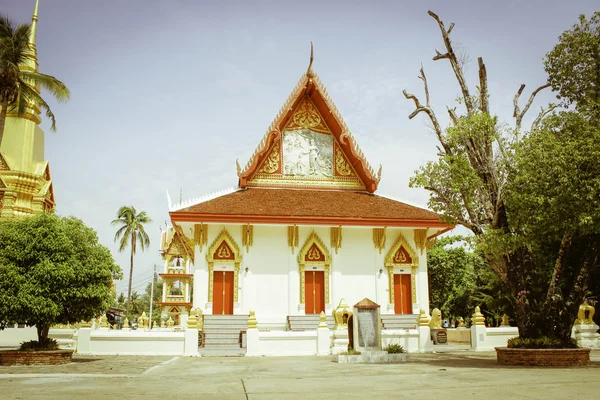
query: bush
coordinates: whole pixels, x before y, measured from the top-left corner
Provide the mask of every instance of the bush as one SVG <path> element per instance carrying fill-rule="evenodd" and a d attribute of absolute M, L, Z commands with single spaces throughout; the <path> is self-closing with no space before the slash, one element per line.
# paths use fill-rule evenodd
<path fill-rule="evenodd" d="M 58 344 L 56 340 L 51 338 L 47 338 L 41 341 L 34 340 L 21 343 L 19 350 L 22 351 L 43 351 L 58 350 L 59 348 Z"/>
<path fill-rule="evenodd" d="M 388 354 L 393 354 L 404 353 L 404 351 L 403 346 L 402 346 L 398 344 L 390 344 L 383 350 L 388 352 Z"/>
<path fill-rule="evenodd" d="M 533 338 L 521 338 L 517 337 L 508 340 L 507 347 L 510 348 L 537 349 L 553 349 L 574 348 L 578 347 L 575 340 L 571 339 L 569 342 L 564 342 L 560 340 L 547 337 Z"/>
<path fill-rule="evenodd" d="M 340 353 L 342 355 L 359 355 L 362 353 L 358 351 L 357 351 L 352 348 L 349 348 L 348 351 Z"/>

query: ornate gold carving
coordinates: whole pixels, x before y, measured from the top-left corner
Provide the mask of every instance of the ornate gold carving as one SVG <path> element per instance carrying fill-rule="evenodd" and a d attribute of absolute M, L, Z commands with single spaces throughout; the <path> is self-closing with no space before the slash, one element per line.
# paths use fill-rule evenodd
<path fill-rule="evenodd" d="M 346 302 L 344 298 L 341 298 L 340 303 L 333 312 L 333 316 L 335 323 L 334 330 L 347 330 L 348 328 L 347 324 L 349 319 L 353 314 L 349 306 Z"/>
<path fill-rule="evenodd" d="M 250 311 L 247 324 L 247 328 L 250 329 L 256 329 L 257 327 L 257 320 L 255 316 L 255 312 L 254 310 L 250 310 Z"/>
<path fill-rule="evenodd" d="M 316 245 L 313 245 L 309 250 L 306 256 L 306 261 L 323 261 L 324 257 L 322 253 L 321 253 Z"/>
<path fill-rule="evenodd" d="M 330 243 L 332 248 L 335 249 L 335 253 L 337 254 L 338 253 L 338 249 L 342 247 L 342 227 L 340 226 L 338 227 L 331 227 L 330 230 Z"/>
<path fill-rule="evenodd" d="M 298 226 L 294 225 L 295 226 L 288 226 L 288 245 L 291 249 L 293 255 L 294 254 L 294 250 L 299 244 L 299 231 Z"/>
<path fill-rule="evenodd" d="M 313 175 L 300 176 L 277 174 L 266 174 L 258 172 L 246 184 L 247 187 L 259 187 L 263 186 L 274 187 L 314 188 L 339 189 L 367 190 L 364 184 L 357 176 L 334 176 L 325 178 L 321 176 L 311 176 Z"/>
<path fill-rule="evenodd" d="M 318 328 L 328 328 L 328 326 L 326 320 L 326 313 L 325 315 L 324 311 L 321 311 L 319 318 L 319 321 Z"/>
<path fill-rule="evenodd" d="M 292 117 L 285 128 L 286 130 L 307 129 L 311 129 L 311 130 L 323 133 L 330 133 L 329 128 L 324 123 L 324 119 L 323 119 L 311 100 L 307 97 L 305 97 L 297 108 Z"/>
<path fill-rule="evenodd" d="M 183 257 L 186 261 L 190 260 L 194 263 L 194 257 L 193 244 L 192 240 L 188 239 L 183 232 L 180 226 L 174 224 L 173 230 L 173 234 L 170 241 L 167 246 L 167 250 L 163 253 L 162 257 L 169 263 L 174 259 L 178 257 Z"/>
<path fill-rule="evenodd" d="M 234 263 L 234 283 L 233 288 L 234 302 L 238 303 L 238 292 L 239 270 L 242 257 L 239 247 L 225 228 L 221 232 L 209 247 L 206 256 L 209 269 L 209 290 L 208 301 L 213 302 L 214 274 L 214 263 Z M 233 252 L 233 258 L 229 259 L 223 259 L 215 258 L 214 255 L 220 247 L 223 243 L 224 241 L 229 249 Z"/>
<path fill-rule="evenodd" d="M 339 175 L 346 176 L 355 176 L 354 172 L 349 164 L 346 159 L 342 151 L 336 143 L 335 148 L 335 170 Z"/>
<path fill-rule="evenodd" d="M 223 242 L 218 249 L 216 253 L 219 259 L 228 259 L 232 258 L 232 254 L 231 251 L 225 242 Z"/>
<path fill-rule="evenodd" d="M 376 249 L 378 249 L 380 254 L 381 254 L 381 252 L 385 246 L 386 239 L 386 235 L 385 233 L 386 229 L 385 227 L 383 228 L 373 228 L 373 242 Z"/>
<path fill-rule="evenodd" d="M 268 156 L 263 163 L 262 167 L 258 172 L 269 174 L 275 173 L 279 168 L 280 164 L 279 141 L 275 140 L 271 150 Z"/>
<path fill-rule="evenodd" d="M 435 245 L 437 238 L 432 238 L 434 239 L 427 240 L 426 245 L 427 252 L 428 250 L 429 252 L 434 245 Z"/>
<path fill-rule="evenodd" d="M 420 313 L 417 319 L 417 324 L 420 326 L 428 326 L 429 324 L 430 318 L 428 317 L 423 309 L 422 310 L 421 308 Z"/>
<path fill-rule="evenodd" d="M 208 225 L 204 224 L 205 223 L 201 223 L 199 224 L 195 224 L 194 227 L 194 240 L 195 244 L 199 245 L 200 249 L 201 252 L 203 247 L 203 246 L 207 244 L 208 236 Z"/>
<path fill-rule="evenodd" d="M 436 308 L 432 311 L 432 315 L 431 319 L 429 323 L 429 327 L 432 329 L 438 329 L 442 328 L 442 316 L 441 311 L 437 308 Z"/>
<path fill-rule="evenodd" d="M 250 247 L 253 245 L 253 226 L 249 224 L 245 225 L 242 225 L 241 230 L 242 228 L 242 246 L 246 247 L 246 251 L 248 252 Z"/>
<path fill-rule="evenodd" d="M 0 156 L 0 171 L 9 171 L 10 169 L 8 165 L 8 164 L 4 158 L 4 157 L 1 153 Z"/>
<path fill-rule="evenodd" d="M 414 238 L 415 244 L 418 250 L 422 253 L 425 248 L 427 239 L 427 229 L 416 229 L 412 232 L 414 232 Z"/>
<path fill-rule="evenodd" d="M 394 304 L 394 266 L 407 267 L 411 267 L 411 283 L 412 299 L 413 303 L 416 303 L 416 271 L 419 265 L 419 260 L 417 254 L 414 250 L 408 243 L 405 237 L 400 232 L 399 236 L 387 253 L 384 260 L 384 264 L 388 272 L 388 284 L 389 300 L 390 304 Z M 410 258 L 410 263 L 402 262 L 402 258 L 398 256 L 399 251 L 403 248 Z"/>
<path fill-rule="evenodd" d="M 313 265 L 323 265 L 324 267 L 325 304 L 330 304 L 329 291 L 329 276 L 331 260 L 330 254 L 324 244 L 314 230 L 307 239 L 298 256 L 299 268 L 301 284 L 300 303 L 305 305 L 305 275 L 304 273 L 306 264 Z M 320 261 L 313 261 L 307 258 L 308 255 L 313 246 L 316 246 L 323 256 Z"/>

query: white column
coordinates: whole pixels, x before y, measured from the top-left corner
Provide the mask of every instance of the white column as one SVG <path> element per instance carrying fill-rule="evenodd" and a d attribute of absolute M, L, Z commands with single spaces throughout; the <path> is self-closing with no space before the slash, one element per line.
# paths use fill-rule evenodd
<path fill-rule="evenodd" d="M 331 355 L 330 346 L 331 348 L 330 332 L 329 328 L 325 327 L 317 329 L 317 355 Z"/>
<path fill-rule="evenodd" d="M 185 330 L 184 343 L 184 355 L 198 355 L 198 336 L 199 334 L 196 328 L 189 328 Z"/>
<path fill-rule="evenodd" d="M 259 332 L 257 328 L 248 328 L 246 332 L 246 346 L 247 344 L 246 352 L 246 356 L 260 356 L 259 341 Z"/>
<path fill-rule="evenodd" d="M 428 315 L 430 311 L 429 306 L 429 286 L 428 282 L 427 261 L 427 251 L 423 250 L 419 255 L 419 266 L 416 275 L 415 280 L 417 295 L 417 305 L 413 307 L 413 313 L 417 313 L 421 309 L 425 310 Z"/>
<path fill-rule="evenodd" d="M 77 347 L 77 353 L 84 354 L 89 354 L 91 351 L 91 336 L 92 328 L 80 328 L 78 331 L 76 349 Z"/>

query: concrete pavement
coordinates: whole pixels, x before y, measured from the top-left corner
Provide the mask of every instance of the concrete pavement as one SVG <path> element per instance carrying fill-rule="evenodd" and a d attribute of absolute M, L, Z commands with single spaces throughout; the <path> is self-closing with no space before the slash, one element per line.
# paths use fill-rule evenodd
<path fill-rule="evenodd" d="M 374 399 L 439 399 L 477 396 L 489 399 L 524 398 L 535 399 L 559 399 L 600 398 L 600 351 L 592 352 L 592 363 L 589 367 L 567 369 L 549 368 L 503 367 L 496 365 L 494 352 L 461 352 L 426 354 L 411 354 L 411 362 L 399 365 L 350 365 L 331 363 L 331 357 L 264 357 L 224 358 L 119 356 L 85 357 L 76 356 L 73 363 L 60 366 L 22 366 L 0 367 L 0 398 L 5 399 L 145 399 L 160 397 L 166 399 L 176 398 L 197 399 L 302 399 L 317 398 Z"/>

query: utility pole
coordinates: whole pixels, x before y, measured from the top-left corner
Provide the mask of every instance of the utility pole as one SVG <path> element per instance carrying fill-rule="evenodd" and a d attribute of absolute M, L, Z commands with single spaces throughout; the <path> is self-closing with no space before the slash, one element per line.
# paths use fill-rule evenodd
<path fill-rule="evenodd" d="M 154 264 L 153 267 L 152 280 L 151 287 L 150 306 L 149 325 L 149 329 L 152 329 L 153 322 L 152 318 L 153 306 L 153 298 L 154 286 L 156 270 L 156 264 Z"/>

